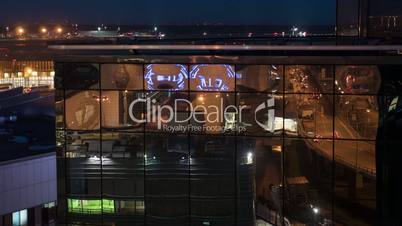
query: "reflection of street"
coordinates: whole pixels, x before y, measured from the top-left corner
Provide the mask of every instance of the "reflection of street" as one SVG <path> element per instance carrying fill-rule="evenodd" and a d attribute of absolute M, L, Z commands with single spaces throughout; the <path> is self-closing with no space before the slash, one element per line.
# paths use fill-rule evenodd
<path fill-rule="evenodd" d="M 321 84 L 315 76 L 310 75 L 306 77 L 306 72 L 303 66 L 299 66 L 298 69 L 291 70 L 289 73 L 291 85 L 287 85 L 293 88 L 293 93 L 309 93 L 307 94 L 289 95 L 288 100 L 292 103 L 287 106 L 288 112 L 291 105 L 300 110 L 298 115 L 303 115 L 301 111 L 307 109 L 312 112 L 312 119 L 300 117 L 299 127 L 298 129 L 301 136 L 313 138 L 307 141 L 308 145 L 321 154 L 331 159 L 333 155 L 332 145 L 331 145 L 321 139 L 344 138 L 348 140 L 340 140 L 335 142 L 335 161 L 344 165 L 361 171 L 371 176 L 375 175 L 375 143 L 368 141 L 355 141 L 355 139 L 362 139 L 362 136 L 356 130 L 355 126 L 351 124 L 349 119 L 342 114 L 335 115 L 333 123 L 332 99 L 332 95 L 322 95 L 314 93 L 324 89 L 319 85 Z M 374 119 L 377 114 L 374 109 L 366 107 L 367 127 L 376 128 L 377 121 Z M 333 124 L 336 126 L 333 131 Z M 357 117 L 361 117 L 359 114 Z"/>

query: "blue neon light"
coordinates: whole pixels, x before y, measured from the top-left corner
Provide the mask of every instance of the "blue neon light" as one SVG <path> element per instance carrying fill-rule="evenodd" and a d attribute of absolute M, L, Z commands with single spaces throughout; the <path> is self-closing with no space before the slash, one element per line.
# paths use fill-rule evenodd
<path fill-rule="evenodd" d="M 230 91 L 230 85 L 224 82 L 230 79 L 234 79 L 236 75 L 233 66 L 229 65 L 212 65 L 217 67 L 221 67 L 225 70 L 225 74 L 213 74 L 215 73 L 212 69 L 210 74 L 206 74 L 205 71 L 208 71 L 208 67 L 211 67 L 211 65 L 202 64 L 200 65 L 193 66 L 190 72 L 190 76 L 191 82 L 195 82 L 196 86 L 196 90 L 205 91 Z"/>
<path fill-rule="evenodd" d="M 186 84 L 188 80 L 188 73 L 187 69 L 185 65 L 178 64 L 174 65 L 166 65 L 150 64 L 146 66 L 146 71 L 144 77 L 148 90 L 154 90 L 161 89 L 160 87 L 164 85 L 171 86 L 168 90 L 175 91 L 179 90 L 183 90 L 186 88 Z M 177 70 L 177 72 L 170 74 L 162 74 L 155 71 L 156 67 L 175 67 Z"/>

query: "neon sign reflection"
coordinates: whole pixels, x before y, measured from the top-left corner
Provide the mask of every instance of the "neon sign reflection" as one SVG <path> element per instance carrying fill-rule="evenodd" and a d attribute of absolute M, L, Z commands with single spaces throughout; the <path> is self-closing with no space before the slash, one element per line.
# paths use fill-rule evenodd
<path fill-rule="evenodd" d="M 198 65 L 192 66 L 190 73 L 190 77 L 191 81 L 194 85 L 196 90 L 205 91 L 229 91 L 234 89 L 234 82 L 235 74 L 234 67 L 230 65 L 208 65 L 202 64 Z"/>
<path fill-rule="evenodd" d="M 150 64 L 146 66 L 144 78 L 147 90 L 172 90 L 170 91 L 184 90 L 186 87 L 188 79 L 188 73 L 187 69 L 185 65 L 178 64 L 174 65 L 158 64 Z"/>

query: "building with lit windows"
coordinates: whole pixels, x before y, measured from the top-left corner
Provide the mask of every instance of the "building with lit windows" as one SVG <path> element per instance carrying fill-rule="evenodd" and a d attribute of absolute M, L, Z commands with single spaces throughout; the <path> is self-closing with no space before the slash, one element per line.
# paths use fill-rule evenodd
<path fill-rule="evenodd" d="M 402 72 L 400 48 L 387 46 L 276 46 L 254 45 L 247 46 L 137 45 L 123 47 L 114 45 L 49 46 L 54 49 L 69 50 L 69 55 L 56 59 L 56 99 L 58 175 L 58 221 L 63 225 L 297 225 L 376 225 L 380 222 L 394 222 L 397 217 L 389 211 L 390 206 L 397 205 L 397 201 L 387 196 L 393 180 L 382 173 L 390 168 L 397 167 L 395 162 L 388 161 L 398 141 L 388 139 L 384 134 L 389 133 L 387 120 L 399 120 L 400 85 L 398 77 Z M 105 53 L 98 57 L 87 53 L 94 50 Z"/>
<path fill-rule="evenodd" d="M 23 87 L 30 88 L 28 87 L 47 86 L 53 90 L 54 77 L 55 73 L 54 70 L 53 61 L 49 60 L 0 60 L 0 86 L 10 88 Z"/>

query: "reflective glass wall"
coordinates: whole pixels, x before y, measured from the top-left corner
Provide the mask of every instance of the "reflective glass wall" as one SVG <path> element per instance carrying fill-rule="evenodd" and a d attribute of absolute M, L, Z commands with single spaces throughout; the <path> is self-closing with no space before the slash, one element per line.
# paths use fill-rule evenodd
<path fill-rule="evenodd" d="M 56 68 L 57 120 L 59 192 L 59 222 L 73 225 L 96 224 L 103 225 L 314 225 L 376 225 L 376 168 L 375 149 L 378 115 L 377 95 L 381 78 L 377 66 L 333 65 L 240 65 L 218 64 L 153 64 L 57 63 Z"/>

